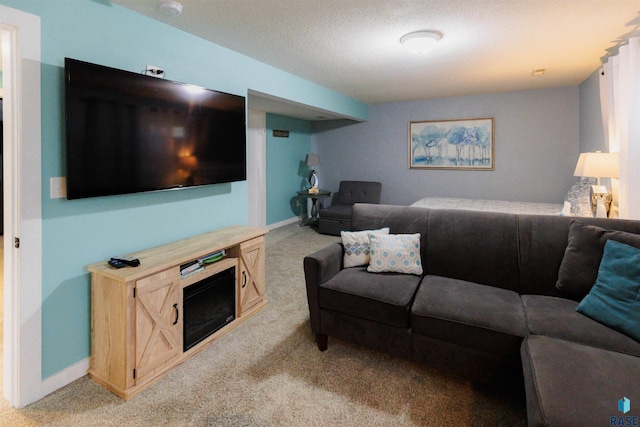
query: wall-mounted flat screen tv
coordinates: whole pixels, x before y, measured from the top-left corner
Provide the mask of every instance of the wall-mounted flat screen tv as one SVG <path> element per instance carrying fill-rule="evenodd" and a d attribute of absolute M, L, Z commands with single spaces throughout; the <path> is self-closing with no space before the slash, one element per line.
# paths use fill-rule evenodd
<path fill-rule="evenodd" d="M 244 97 L 71 59 L 65 57 L 65 89 L 67 184 L 67 198 L 72 199 L 171 189 L 246 180 L 246 118 Z"/>

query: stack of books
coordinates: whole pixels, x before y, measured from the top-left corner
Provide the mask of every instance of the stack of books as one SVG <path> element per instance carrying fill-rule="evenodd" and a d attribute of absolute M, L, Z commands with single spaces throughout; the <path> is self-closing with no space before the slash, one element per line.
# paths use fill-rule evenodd
<path fill-rule="evenodd" d="M 206 264 L 210 264 L 218 261 L 225 257 L 226 251 L 223 249 L 204 256 L 195 260 L 189 262 L 180 266 L 180 273 L 183 278 L 200 271 L 204 270 Z"/>

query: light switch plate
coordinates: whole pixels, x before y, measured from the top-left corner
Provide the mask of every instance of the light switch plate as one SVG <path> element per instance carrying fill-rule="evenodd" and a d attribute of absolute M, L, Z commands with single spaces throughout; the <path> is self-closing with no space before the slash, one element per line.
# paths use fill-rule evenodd
<path fill-rule="evenodd" d="M 50 198 L 54 199 L 57 198 L 65 198 L 67 194 L 66 187 L 66 177 L 50 177 Z"/>

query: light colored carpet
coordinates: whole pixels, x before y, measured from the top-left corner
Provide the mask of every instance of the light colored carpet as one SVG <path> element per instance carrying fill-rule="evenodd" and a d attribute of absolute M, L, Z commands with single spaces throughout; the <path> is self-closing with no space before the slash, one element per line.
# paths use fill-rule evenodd
<path fill-rule="evenodd" d="M 476 388 L 466 381 L 409 361 L 389 356 L 330 338 L 328 351 L 318 351 L 309 327 L 302 261 L 305 255 L 336 241 L 338 237 L 319 235 L 312 229 L 294 224 L 273 231 L 267 235 L 267 308 L 232 332 L 174 370 L 129 402 L 124 402 L 85 376 L 22 410 L 16 410 L 0 404 L 0 425 L 117 426 L 382 426 L 507 426 L 527 425 L 523 396 L 506 395 L 489 390 Z"/>

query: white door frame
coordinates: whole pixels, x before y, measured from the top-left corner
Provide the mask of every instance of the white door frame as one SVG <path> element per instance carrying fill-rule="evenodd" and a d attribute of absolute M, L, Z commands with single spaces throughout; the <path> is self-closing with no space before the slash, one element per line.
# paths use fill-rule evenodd
<path fill-rule="evenodd" d="M 258 110 L 248 109 L 247 159 L 248 224 L 252 226 L 261 227 L 266 227 L 266 113 Z"/>
<path fill-rule="evenodd" d="M 4 272 L 5 276 L 3 379 L 3 394 L 12 407 L 23 407 L 45 396 L 42 379 L 42 243 L 41 124 L 41 97 L 40 93 L 41 49 L 40 17 L 0 5 L 3 59 L 3 82 L 4 100 L 3 111 L 4 133 L 3 174 L 5 215 L 4 220 Z M 20 240 L 20 248 L 16 249 L 13 242 L 17 236 Z"/>

